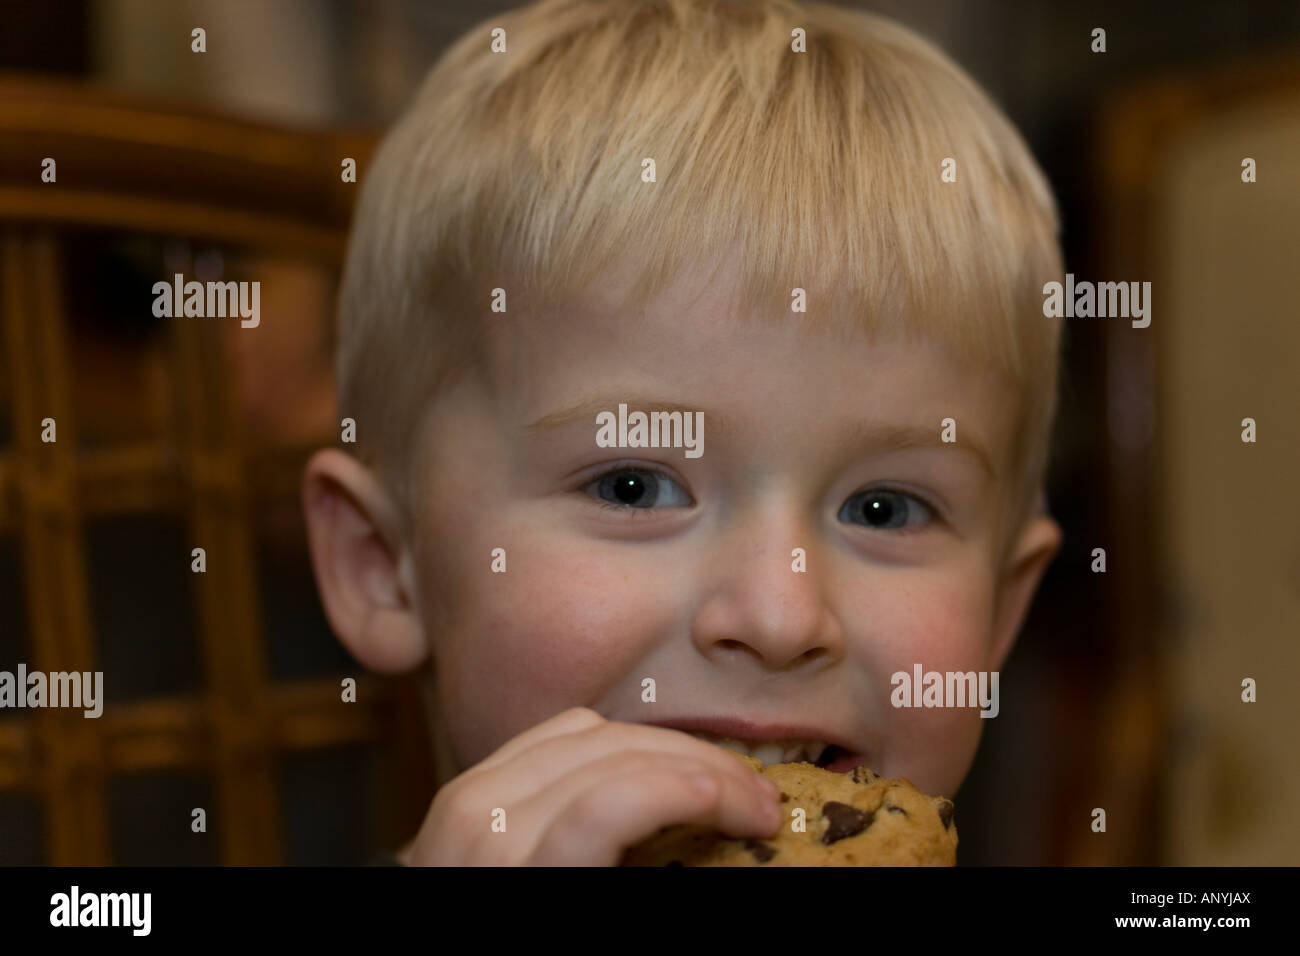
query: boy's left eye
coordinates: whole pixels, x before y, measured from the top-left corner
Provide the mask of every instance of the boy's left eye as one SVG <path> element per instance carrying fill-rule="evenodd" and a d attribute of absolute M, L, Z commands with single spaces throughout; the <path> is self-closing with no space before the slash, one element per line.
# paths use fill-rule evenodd
<path fill-rule="evenodd" d="M 661 472 L 643 468 L 621 467 L 603 474 L 582 489 L 585 493 L 592 494 L 616 508 L 647 509 L 657 507 L 688 507 L 693 504 L 688 494 L 673 480 Z"/>
<path fill-rule="evenodd" d="M 877 530 L 891 530 L 907 526 L 924 524 L 933 517 L 933 511 L 929 506 L 914 496 L 901 492 L 880 489 L 856 493 L 846 500 L 838 515 L 839 520 L 861 524 Z"/>

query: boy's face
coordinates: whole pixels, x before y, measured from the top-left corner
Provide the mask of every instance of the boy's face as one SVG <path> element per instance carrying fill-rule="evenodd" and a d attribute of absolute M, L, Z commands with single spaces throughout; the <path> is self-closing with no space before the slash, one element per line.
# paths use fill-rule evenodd
<path fill-rule="evenodd" d="M 793 313 L 784 323 L 730 320 L 721 291 L 690 301 L 676 288 L 643 309 L 619 310 L 595 297 L 540 316 L 498 315 L 474 370 L 438 397 L 425 440 L 431 443 L 412 568 L 419 617 L 436 663 L 443 732 L 458 771 L 481 761 L 514 735 L 570 706 L 587 706 L 614 721 L 671 723 L 685 718 L 732 717 L 758 724 L 798 724 L 851 741 L 870 767 L 888 776 L 906 776 L 927 792 L 954 794 L 971 764 L 983 724 L 977 707 L 896 708 L 890 704 L 895 671 L 998 671 L 1045 565 L 1060 544 L 1055 524 L 1040 517 L 1021 533 L 1005 571 L 996 564 L 1016 394 L 999 376 L 961 364 L 938 347 L 876 343 L 799 330 L 806 317 Z M 647 412 L 673 405 L 704 412 L 703 454 L 689 459 L 682 448 L 598 448 L 596 414 L 622 404 Z M 940 441 L 945 417 L 955 420 L 956 442 Z M 568 423 L 531 425 L 576 407 Z M 496 548 L 505 549 L 506 572 L 491 570 Z M 655 702 L 642 701 L 647 678 L 655 682 Z M 806 572 L 795 571 L 795 548 L 803 549 Z"/>

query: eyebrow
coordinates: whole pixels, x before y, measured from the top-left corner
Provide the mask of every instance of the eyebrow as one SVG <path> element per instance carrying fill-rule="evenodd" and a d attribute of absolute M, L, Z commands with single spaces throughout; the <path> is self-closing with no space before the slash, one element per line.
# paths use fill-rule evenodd
<path fill-rule="evenodd" d="M 980 442 L 967 438 L 952 442 L 943 441 L 938 427 L 932 428 L 884 423 L 861 423 L 853 427 L 846 441 L 867 447 L 873 451 L 893 451 L 914 448 L 929 448 L 945 451 L 960 451 L 973 458 L 992 479 L 997 480 L 997 472 L 987 451 Z M 686 414 L 703 411 L 711 429 L 726 433 L 730 428 L 730 423 L 723 415 L 698 407 L 632 395 L 617 397 L 599 397 L 586 399 L 568 407 L 544 415 L 524 428 L 530 432 L 554 429 L 577 423 L 595 424 L 595 415 L 607 411 L 616 413 L 619 403 L 626 404 L 629 410 L 679 412 Z"/>
<path fill-rule="evenodd" d="M 911 448 L 929 448 L 945 451 L 959 451 L 975 459 L 988 476 L 997 481 L 998 475 L 990 456 L 982 443 L 976 440 L 958 438 L 954 443 L 942 440 L 938 426 L 933 429 L 911 425 L 897 425 L 885 423 L 872 423 L 854 426 L 851 439 L 874 450 L 903 450 Z"/>
<path fill-rule="evenodd" d="M 640 397 L 627 395 L 616 398 L 593 398 L 545 415 L 525 427 L 527 432 L 562 427 L 579 422 L 595 424 L 595 415 L 606 411 L 617 414 L 619 404 L 625 404 L 630 412 L 637 410 L 663 412 L 679 412 L 684 415 L 702 411 L 711 428 L 725 433 L 729 428 L 729 424 L 723 416 L 698 406 L 692 406 Z"/>

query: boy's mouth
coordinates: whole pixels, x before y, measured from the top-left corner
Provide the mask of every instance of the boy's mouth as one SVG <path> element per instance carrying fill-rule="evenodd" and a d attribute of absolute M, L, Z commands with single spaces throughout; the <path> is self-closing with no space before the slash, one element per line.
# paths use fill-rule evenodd
<path fill-rule="evenodd" d="M 747 741 L 703 731 L 686 731 L 696 738 L 757 759 L 765 766 L 782 763 L 807 762 L 834 772 L 848 772 L 862 762 L 862 758 L 836 745 L 817 740 L 789 738 L 763 741 Z"/>

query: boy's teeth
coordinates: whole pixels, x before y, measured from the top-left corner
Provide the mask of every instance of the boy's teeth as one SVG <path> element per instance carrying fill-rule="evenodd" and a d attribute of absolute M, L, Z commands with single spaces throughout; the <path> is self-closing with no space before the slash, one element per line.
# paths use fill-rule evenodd
<path fill-rule="evenodd" d="M 765 766 L 773 764 L 804 761 L 815 764 L 820 757 L 827 745 L 820 741 L 804 740 L 781 740 L 750 742 L 703 732 L 690 732 L 697 738 L 757 759 Z"/>

